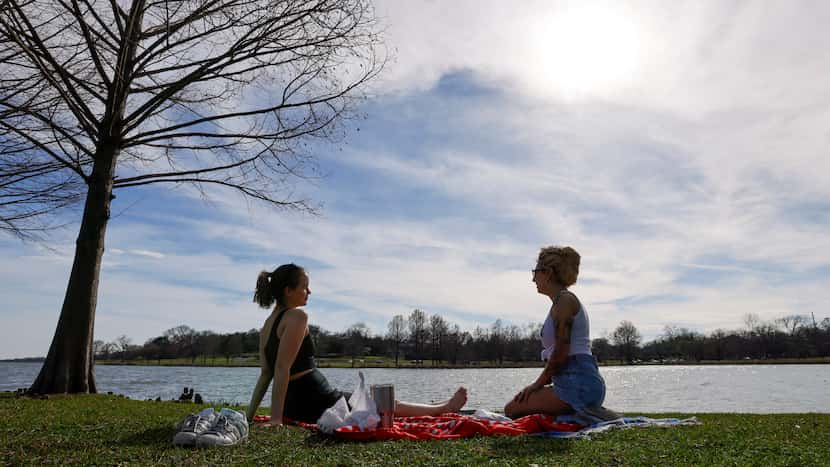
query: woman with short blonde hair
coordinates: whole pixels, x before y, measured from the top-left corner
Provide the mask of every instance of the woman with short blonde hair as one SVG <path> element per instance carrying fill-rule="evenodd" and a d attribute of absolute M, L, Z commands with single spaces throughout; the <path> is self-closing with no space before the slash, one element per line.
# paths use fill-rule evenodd
<path fill-rule="evenodd" d="M 555 415 L 580 411 L 588 407 L 600 407 L 605 397 L 605 383 L 598 370 L 597 363 L 590 350 L 589 323 L 587 313 L 578 298 L 567 289 L 577 281 L 581 257 L 573 248 L 566 246 L 547 246 L 540 250 L 535 267 L 532 271 L 532 281 L 536 284 L 537 292 L 550 297 L 552 304 L 541 331 L 542 359 L 547 362 L 545 368 L 537 379 L 518 393 L 504 408 L 506 415 L 513 418 L 535 413 L 544 413 Z"/>

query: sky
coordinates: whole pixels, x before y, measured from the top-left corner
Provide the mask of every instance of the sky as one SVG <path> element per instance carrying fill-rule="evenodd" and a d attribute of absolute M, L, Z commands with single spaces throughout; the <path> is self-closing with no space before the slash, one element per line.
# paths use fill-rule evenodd
<path fill-rule="evenodd" d="M 828 149 L 830 138 L 830 31 L 830 2 L 711 1 L 575 2 L 387 1 L 375 3 L 393 59 L 370 87 L 372 97 L 360 109 L 363 119 L 347 122 L 343 141 L 313 147 L 323 178 L 297 182 L 291 190 L 322 205 L 318 215 L 279 211 L 215 190 L 206 201 L 189 190 L 152 186 L 119 192 L 108 229 L 94 337 L 108 342 L 125 333 L 136 345 L 182 323 L 201 331 L 230 332 L 259 328 L 268 313 L 251 302 L 257 273 L 290 261 L 306 266 L 311 279 L 310 323 L 337 332 L 363 321 L 373 333 L 384 333 L 391 317 L 419 308 L 470 331 L 498 320 L 519 326 L 544 320 L 551 301 L 535 292 L 530 273 L 542 245 L 572 245 L 582 256 L 578 282 L 572 287 L 589 313 L 592 338 L 608 335 L 623 320 L 632 321 L 647 342 L 660 336 L 666 325 L 703 331 L 743 329 L 748 312 L 767 322 L 791 313 L 830 317 L 830 195 Z M 74 212 L 48 242 L 24 242 L 0 236 L 0 358 L 43 356 L 49 349 L 69 275 L 79 215 Z"/>

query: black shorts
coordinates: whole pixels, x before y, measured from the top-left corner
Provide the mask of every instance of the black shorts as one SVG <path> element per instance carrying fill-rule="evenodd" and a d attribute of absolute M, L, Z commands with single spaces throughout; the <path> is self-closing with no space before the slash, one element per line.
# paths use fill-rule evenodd
<path fill-rule="evenodd" d="M 347 402 L 352 393 L 339 391 L 331 387 L 323 374 L 316 368 L 309 373 L 295 380 L 289 381 L 283 412 L 284 417 L 297 421 L 309 423 L 316 423 L 325 410 L 335 404 L 340 397 L 345 397 Z"/>

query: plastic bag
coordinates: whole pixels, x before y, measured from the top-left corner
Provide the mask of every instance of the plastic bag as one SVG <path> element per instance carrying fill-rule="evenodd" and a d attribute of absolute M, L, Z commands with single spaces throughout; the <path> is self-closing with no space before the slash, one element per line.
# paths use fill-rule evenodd
<path fill-rule="evenodd" d="M 344 397 L 340 397 L 333 406 L 325 410 L 317 422 L 318 428 L 325 433 L 331 434 L 335 429 L 346 425 L 345 421 L 349 413 L 348 405 Z"/>
<path fill-rule="evenodd" d="M 365 384 L 363 373 L 359 371 L 359 383 L 349 400 L 349 404 L 351 407 L 351 412 L 346 419 L 346 425 L 351 425 L 360 427 L 361 431 L 371 430 L 377 427 L 380 420 L 375 401 L 371 397 L 369 390 Z"/>
<path fill-rule="evenodd" d="M 337 428 L 345 426 L 357 426 L 363 431 L 371 430 L 377 427 L 380 420 L 375 402 L 371 398 L 370 393 L 365 383 L 363 373 L 359 372 L 359 382 L 352 394 L 347 405 L 345 398 L 341 397 L 332 407 L 326 409 L 317 422 L 318 428 L 322 431 L 330 434 Z"/>

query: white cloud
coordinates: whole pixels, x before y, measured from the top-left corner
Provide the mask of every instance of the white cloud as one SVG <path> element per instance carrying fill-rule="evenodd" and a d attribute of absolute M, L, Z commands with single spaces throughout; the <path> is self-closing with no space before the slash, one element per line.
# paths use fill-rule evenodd
<path fill-rule="evenodd" d="M 131 253 L 135 255 L 153 258 L 156 259 L 162 259 L 166 256 L 162 253 L 153 251 L 137 249 L 135 250 L 130 250 Z"/>
<path fill-rule="evenodd" d="M 379 7 L 398 57 L 376 89 L 383 93 L 368 120 L 414 132 L 413 142 L 395 140 L 380 130 L 321 161 L 351 173 L 301 187 L 310 197 L 348 208 L 326 208 L 321 218 L 276 212 L 217 191 L 210 207 L 191 205 L 189 215 L 129 211 L 110 225 L 96 334 L 107 340 L 126 333 L 139 342 L 179 323 L 222 332 L 260 326 L 265 314 L 249 301 L 257 271 L 291 260 L 308 265 L 312 278 L 311 320 L 329 330 L 339 330 L 363 320 L 379 333 L 393 314 L 407 314 L 415 307 L 441 314 L 467 329 L 491 324 L 498 317 L 517 323 L 542 320 L 549 304 L 534 291 L 528 271 L 542 243 L 571 243 L 584 255 L 577 292 L 588 307 L 595 336 L 628 318 L 650 339 L 671 323 L 703 331 L 741 328 L 743 315 L 752 312 L 767 320 L 795 312 L 826 316 L 826 269 L 830 263 L 826 184 L 830 92 L 820 78 L 830 72 L 830 35 L 825 32 L 829 7 L 819 4 L 692 2 L 595 3 L 636 28 L 636 66 L 615 82 L 596 82 L 576 91 L 538 67 L 546 57 L 545 26 L 561 12 L 582 4 L 565 2 L 508 3 L 452 2 L 382 2 Z M 0 329 L 36 326 L 39 337 L 23 343 L 12 330 L 1 335 L 0 356 L 44 354 L 56 320 L 75 245 L 66 240 L 51 251 L 26 250 L 3 258 L 3 295 L 10 296 Z M 448 214 L 414 218 L 405 194 L 429 192 L 434 212 L 445 205 L 459 206 Z M 442 76 L 463 69 L 466 73 L 456 85 L 483 88 L 481 96 L 460 97 L 465 89 L 432 92 Z M 364 190 L 371 182 L 393 189 L 392 216 Z M 194 190 L 174 192 L 195 198 Z"/>

